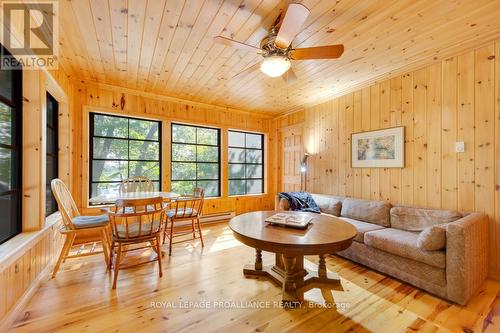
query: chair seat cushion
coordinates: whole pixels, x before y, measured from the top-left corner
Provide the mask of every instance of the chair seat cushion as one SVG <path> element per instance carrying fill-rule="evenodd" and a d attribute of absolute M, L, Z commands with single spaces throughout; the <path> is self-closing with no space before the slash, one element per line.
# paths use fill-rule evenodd
<path fill-rule="evenodd" d="M 158 220 L 153 222 L 152 231 L 151 228 L 151 223 L 143 222 L 141 226 L 139 222 L 133 222 L 128 224 L 128 237 L 127 234 L 127 228 L 125 224 L 118 224 L 116 227 L 119 238 L 128 238 L 144 236 L 152 234 L 160 231 L 161 222 Z M 140 225 L 140 231 L 138 230 Z"/>
<path fill-rule="evenodd" d="M 196 209 L 188 208 L 187 208 L 185 213 L 184 214 L 184 209 L 178 209 L 176 215 L 176 211 L 174 209 L 167 211 L 167 216 L 170 218 L 174 217 L 174 214 L 176 218 L 189 217 L 193 216 L 193 217 L 197 215 L 197 213 Z"/>
<path fill-rule="evenodd" d="M 102 214 L 104 215 L 92 216 L 78 216 L 73 218 L 72 222 L 76 229 L 80 229 L 98 227 L 105 226 L 109 223 L 109 219 L 107 214 Z"/>
<path fill-rule="evenodd" d="M 364 243 L 364 234 L 370 231 L 385 229 L 382 226 L 375 224 L 360 221 L 344 217 L 340 217 L 338 218 L 349 223 L 353 225 L 356 229 L 357 233 L 354 239 L 354 241 L 361 242 L 359 243 Z"/>
<path fill-rule="evenodd" d="M 411 232 L 393 228 L 384 228 L 386 229 L 367 232 L 364 236 L 364 240 L 365 244 L 383 251 L 424 263 L 437 268 L 446 268 L 446 258 L 445 251 L 427 251 L 423 250 L 418 247 L 418 232 Z"/>

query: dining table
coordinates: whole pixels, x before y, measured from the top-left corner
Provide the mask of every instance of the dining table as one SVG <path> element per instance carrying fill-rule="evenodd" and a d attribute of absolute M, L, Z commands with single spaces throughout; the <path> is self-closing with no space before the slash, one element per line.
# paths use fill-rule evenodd
<path fill-rule="evenodd" d="M 100 204 L 104 205 L 108 204 L 112 204 L 121 199 L 146 199 L 150 198 L 161 197 L 165 200 L 172 200 L 179 197 L 180 195 L 174 192 L 167 192 L 152 191 L 148 192 L 111 192 L 97 195 L 89 199 L 89 203 L 97 205 Z"/>
<path fill-rule="evenodd" d="M 145 192 L 137 191 L 139 192 L 110 192 L 98 195 L 89 199 L 89 203 L 97 205 L 107 205 L 114 204 L 117 200 L 124 199 L 144 199 L 162 197 L 166 201 L 173 200 L 181 196 L 177 193 L 173 192 L 149 191 Z M 109 207 L 101 208 L 103 213 L 107 213 L 109 211 Z M 161 256 L 164 257 L 165 255 L 165 251 L 161 250 Z"/>

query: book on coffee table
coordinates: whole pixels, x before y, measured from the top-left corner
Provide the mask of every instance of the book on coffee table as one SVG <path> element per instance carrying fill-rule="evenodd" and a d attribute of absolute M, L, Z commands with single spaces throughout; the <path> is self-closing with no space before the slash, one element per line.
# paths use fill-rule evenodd
<path fill-rule="evenodd" d="M 291 214 L 283 213 L 278 213 L 271 216 L 264 220 L 269 224 L 282 226 L 296 228 L 304 229 L 310 224 L 313 219 L 314 218 L 306 215 Z"/>

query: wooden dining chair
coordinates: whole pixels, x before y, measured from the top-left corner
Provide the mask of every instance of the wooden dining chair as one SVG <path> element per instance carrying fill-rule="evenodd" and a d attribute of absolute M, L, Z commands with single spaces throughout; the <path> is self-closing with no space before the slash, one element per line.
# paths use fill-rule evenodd
<path fill-rule="evenodd" d="M 127 266 L 121 268 L 126 268 L 149 262 L 157 261 L 159 266 L 159 276 L 162 277 L 162 272 L 160 242 L 160 238 L 165 210 L 162 197 L 145 199 L 123 199 L 117 200 L 115 205 L 108 214 L 110 219 L 112 234 L 110 261 L 114 269 L 114 275 L 112 289 L 116 289 L 117 278 L 122 258 L 124 253 L 141 249 L 152 248 L 157 254 L 156 258 Z M 135 244 L 139 244 L 139 247 L 131 247 Z"/>
<path fill-rule="evenodd" d="M 123 180 L 119 187 L 119 193 L 136 192 L 154 192 L 154 184 L 149 178 L 140 176 L 131 177 Z"/>
<path fill-rule="evenodd" d="M 196 188 L 192 196 L 182 196 L 172 201 L 170 208 L 167 212 L 167 223 L 166 223 L 163 235 L 163 244 L 168 236 L 169 240 L 169 256 L 171 256 L 172 250 L 173 238 L 192 234 L 192 240 L 196 239 L 196 231 L 197 231 L 203 248 L 204 245 L 200 219 L 202 212 L 204 200 L 204 189 L 200 188 Z M 184 221 L 191 221 L 191 228 L 186 231 L 185 226 L 176 228 L 175 224 Z M 187 240 L 177 241 L 176 243 L 187 241 L 190 239 L 185 239 Z"/>
<path fill-rule="evenodd" d="M 86 256 L 103 253 L 107 267 L 109 268 L 109 220 L 107 214 L 96 216 L 81 216 L 68 188 L 62 180 L 58 179 L 51 180 L 51 188 L 58 205 L 59 210 L 62 216 L 62 224 L 59 230 L 61 234 L 65 236 L 65 240 L 51 277 L 55 277 L 60 267 L 61 263 L 67 259 Z M 91 242 L 93 243 L 89 251 L 85 251 L 85 246 L 90 243 L 77 244 L 80 248 L 75 255 L 69 255 L 69 252 L 73 246 L 76 237 L 79 233 L 93 231 L 99 233 L 102 246 L 102 251 L 95 251 L 96 247 L 96 242 Z"/>

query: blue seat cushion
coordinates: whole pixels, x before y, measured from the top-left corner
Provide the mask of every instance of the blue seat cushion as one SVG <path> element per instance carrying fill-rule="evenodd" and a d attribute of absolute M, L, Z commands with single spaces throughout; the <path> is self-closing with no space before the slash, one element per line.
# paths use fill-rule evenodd
<path fill-rule="evenodd" d="M 126 225 L 122 224 L 118 224 L 116 228 L 118 233 L 118 238 L 130 238 L 144 236 L 149 235 L 153 235 L 161 230 L 161 221 L 156 219 L 151 227 L 151 223 L 144 222 L 141 224 L 137 222 L 133 222 L 128 224 L 128 230 Z M 128 236 L 126 235 L 128 231 Z"/>
<path fill-rule="evenodd" d="M 109 219 L 107 214 L 102 214 L 104 215 L 92 216 L 78 216 L 74 218 L 73 218 L 72 222 L 76 229 L 80 229 L 98 227 L 105 226 L 109 223 Z"/>
<path fill-rule="evenodd" d="M 185 213 L 184 214 L 184 209 L 178 209 L 177 212 L 177 216 L 175 209 L 170 209 L 172 210 L 167 211 L 167 216 L 170 218 L 174 217 L 174 215 L 176 215 L 175 217 L 180 218 L 185 217 L 189 217 L 193 216 L 193 217 L 197 215 L 197 211 L 196 210 L 191 208 L 187 208 Z"/>

